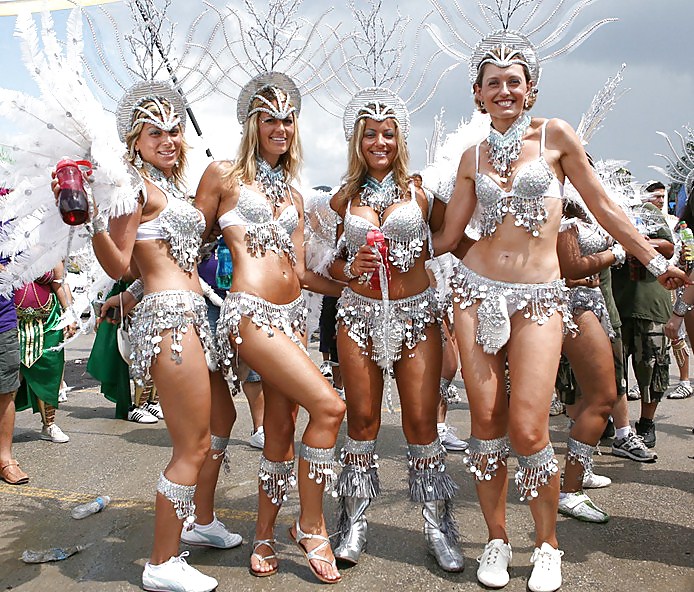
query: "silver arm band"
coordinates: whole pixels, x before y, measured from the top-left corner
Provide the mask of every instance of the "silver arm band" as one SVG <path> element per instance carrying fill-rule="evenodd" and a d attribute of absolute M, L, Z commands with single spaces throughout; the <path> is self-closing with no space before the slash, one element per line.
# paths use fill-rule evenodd
<path fill-rule="evenodd" d="M 614 243 L 609 249 L 615 257 L 615 263 L 612 265 L 618 266 L 622 265 L 626 259 L 626 253 L 623 247 L 618 243 Z"/>
<path fill-rule="evenodd" d="M 84 225 L 90 237 L 93 238 L 96 234 L 103 233 L 108 231 L 107 223 L 103 218 L 97 215 Z"/>
<path fill-rule="evenodd" d="M 653 275 L 657 278 L 666 272 L 669 265 L 668 261 L 662 254 L 658 254 L 646 265 L 646 269 Z"/>
<path fill-rule="evenodd" d="M 125 290 L 134 298 L 136 302 L 140 302 L 144 295 L 144 285 L 141 279 L 137 279 Z"/>
<path fill-rule="evenodd" d="M 352 263 L 354 262 L 354 258 L 347 260 L 343 268 L 343 272 L 345 276 L 346 276 L 348 280 L 352 280 L 358 277 L 358 274 L 354 274 L 351 270 Z"/>
<path fill-rule="evenodd" d="M 675 302 L 673 306 L 673 313 L 679 317 L 683 317 L 689 312 L 694 309 L 694 305 L 688 304 L 684 301 L 683 295 L 678 295 Z"/>

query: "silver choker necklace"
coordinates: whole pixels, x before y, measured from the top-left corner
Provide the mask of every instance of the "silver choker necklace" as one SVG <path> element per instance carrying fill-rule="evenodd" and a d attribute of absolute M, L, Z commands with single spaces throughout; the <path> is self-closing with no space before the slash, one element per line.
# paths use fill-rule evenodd
<path fill-rule="evenodd" d="M 503 135 L 492 127 L 488 136 L 489 154 L 489 162 L 499 175 L 502 182 L 506 182 L 510 176 L 512 167 L 512 163 L 518 159 L 523 145 L 523 137 L 531 122 L 531 117 L 525 110 L 520 117 L 516 120 Z"/>
<path fill-rule="evenodd" d="M 380 215 L 390 206 L 402 200 L 402 192 L 395 182 L 392 171 L 380 182 L 372 177 L 367 175 L 360 197 L 360 204 L 372 208 Z"/>
<path fill-rule="evenodd" d="M 259 187 L 269 199 L 275 208 L 279 207 L 284 200 L 290 190 L 286 180 L 285 171 L 279 163 L 274 169 L 264 159 L 256 157 L 256 173 L 255 180 Z"/>
<path fill-rule="evenodd" d="M 173 176 L 167 177 L 163 172 L 153 165 L 145 161 L 143 165 L 147 178 L 156 186 L 166 194 L 170 194 L 181 199 L 185 198 L 185 193 L 176 184 Z"/>

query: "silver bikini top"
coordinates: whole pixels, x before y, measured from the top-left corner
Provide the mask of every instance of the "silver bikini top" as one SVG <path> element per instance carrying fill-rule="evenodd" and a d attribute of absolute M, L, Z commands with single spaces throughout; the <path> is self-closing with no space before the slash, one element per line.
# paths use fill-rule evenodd
<path fill-rule="evenodd" d="M 136 235 L 136 241 L 152 240 L 163 240 L 169 243 L 171 254 L 181 268 L 188 273 L 192 272 L 196 267 L 202 242 L 202 235 L 205 229 L 205 222 L 202 213 L 186 200 L 183 193 L 166 179 L 166 184 L 154 174 L 150 173 L 149 180 L 163 192 L 167 200 L 167 204 L 157 217 L 149 221 L 141 223 L 138 227 Z M 143 184 L 143 196 L 146 204 L 148 197 Z"/>
<path fill-rule="evenodd" d="M 380 229 L 384 236 L 388 241 L 388 256 L 389 262 L 402 272 L 407 272 L 422 253 L 425 241 L 429 243 L 429 255 L 432 256 L 431 249 L 430 230 L 415 197 L 414 186 L 410 185 L 410 198 L 401 205 L 391 210 L 389 214 L 383 219 L 380 228 L 364 218 L 351 212 L 351 199 L 347 205 L 343 226 L 344 230 L 338 244 L 338 251 L 345 249 L 348 259 L 353 258 L 361 246 L 365 244 L 368 231 L 374 229 Z M 430 203 L 429 211 L 431 211 L 431 201 L 434 197 L 427 193 Z"/>
<path fill-rule="evenodd" d="M 231 226 L 242 226 L 246 228 L 245 240 L 249 251 L 253 257 L 263 256 L 268 249 L 280 255 L 287 254 L 293 264 L 297 261 L 291 237 L 298 225 L 299 216 L 291 195 L 291 190 L 288 190 L 291 203 L 281 211 L 278 217 L 274 218 L 272 206 L 265 195 L 250 189 L 239 180 L 240 191 L 238 201 L 236 206 L 218 218 L 218 222 L 221 229 Z"/>
<path fill-rule="evenodd" d="M 572 227 L 576 227 L 577 231 L 579 249 L 582 256 L 592 255 L 603 251 L 608 248 L 608 239 L 604 231 L 597 225 L 577 218 L 573 218 L 562 222 L 560 232 Z"/>
<path fill-rule="evenodd" d="M 491 236 L 508 212 L 515 217 L 515 226 L 522 226 L 534 236 L 539 236 L 539 229 L 547 220 L 548 215 L 544 202 L 545 198 L 563 199 L 563 187 L 556 177 L 544 157 L 546 120 L 541 129 L 540 151 L 538 158 L 521 166 L 515 174 L 510 191 L 506 192 L 487 174 L 479 172 L 480 144 L 476 145 L 476 165 L 475 184 L 478 210 L 476 214 L 480 221 L 480 233 L 482 237 Z"/>

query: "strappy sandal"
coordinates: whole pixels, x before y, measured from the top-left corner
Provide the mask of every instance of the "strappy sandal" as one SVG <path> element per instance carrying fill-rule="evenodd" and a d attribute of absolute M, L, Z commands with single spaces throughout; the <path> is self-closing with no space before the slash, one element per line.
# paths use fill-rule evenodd
<path fill-rule="evenodd" d="M 11 485 L 18 485 L 27 483 L 29 481 L 29 477 L 19 466 L 17 460 L 11 459 L 1 466 L 0 467 L 0 478 L 7 483 Z"/>
<path fill-rule="evenodd" d="M 275 539 L 262 539 L 253 541 L 253 551 L 250 558 L 256 557 L 259 562 L 267 562 L 268 560 L 277 558 L 275 547 L 276 542 Z M 257 571 L 253 569 L 252 565 L 248 567 L 251 575 L 258 577 L 265 577 L 275 575 L 278 571 L 278 566 L 276 566 L 272 569 L 268 571 Z M 262 546 L 268 546 L 272 552 L 272 554 L 265 556 L 260 555 L 257 551 Z"/>
<path fill-rule="evenodd" d="M 296 536 L 292 534 L 291 527 L 288 532 L 290 537 L 303 553 L 308 562 L 308 566 L 317 579 L 324 583 L 331 584 L 335 584 L 341 581 L 342 577 L 339 573 L 337 579 L 328 579 L 317 571 L 311 562 L 313 560 L 323 561 L 336 568 L 336 560 L 334 559 L 331 561 L 318 553 L 331 545 L 327 537 L 317 534 L 306 533 L 301 530 L 298 518 L 295 524 L 296 532 Z M 305 539 L 316 539 L 322 541 L 317 547 L 309 551 L 300 543 Z"/>

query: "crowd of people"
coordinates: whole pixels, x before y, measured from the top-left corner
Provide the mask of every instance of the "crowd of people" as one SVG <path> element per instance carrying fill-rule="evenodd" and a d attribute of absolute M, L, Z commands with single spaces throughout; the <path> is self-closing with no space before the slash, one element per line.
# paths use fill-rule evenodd
<path fill-rule="evenodd" d="M 213 591 L 219 583 L 187 563 L 179 543 L 229 549 L 243 542 L 214 515 L 214 493 L 236 415 L 232 394 L 246 390 L 253 420 L 253 442 L 262 448 L 258 476 L 258 509 L 249 567 L 251 576 L 268 577 L 280 570 L 274 534 L 278 513 L 295 485 L 301 508 L 288 533 L 318 580 L 331 585 L 341 581 L 340 566 L 357 564 L 369 538 L 366 514 L 381 492 L 377 447 L 383 405 L 392 409 L 392 381 L 396 384 L 407 454 L 409 500 L 421 504 L 426 546 L 442 570 L 459 573 L 466 565 L 452 508 L 459 488 L 446 466 L 447 449 L 464 452 L 488 534 L 476 573 L 480 584 L 497 589 L 508 584 L 512 550 L 506 526 L 509 456 L 517 456 L 515 483 L 520 500 L 528 502 L 535 530 L 530 591 L 556 591 L 562 583 L 557 513 L 592 522 L 607 522 L 609 513 L 595 505 L 583 489 L 609 485 L 609 478 L 593 473 L 593 453 L 611 420 L 614 426 L 613 454 L 641 462 L 655 462 L 655 413 L 669 383 L 669 338 L 679 343 L 678 364 L 689 357 L 681 326 L 692 308 L 694 288 L 675 248 L 680 241 L 662 211 L 665 184 L 654 182 L 643 187 L 643 202 L 627 214 L 609 195 L 572 127 L 563 120 L 532 115 L 540 72 L 534 49 L 517 36 L 488 37 L 470 59 L 475 106 L 490 119 L 489 134 L 462 153 L 450 197 L 431 192 L 410 169 L 407 139 L 411 121 L 406 103 L 387 88 L 357 91 L 345 109 L 343 123 L 349 151 L 344 177 L 328 200 L 337 225 L 332 251 L 320 268 L 309 268 L 305 251 L 308 212 L 294 184 L 303 163 L 299 127 L 301 96 L 292 78 L 277 71 L 258 72 L 239 92 L 237 114 L 243 130 L 235 160 L 211 162 L 191 198 L 186 191 L 186 109 L 177 91 L 162 84 L 141 83 L 120 101 L 116 121 L 126 160 L 139 180 L 131 211 L 109 219 L 95 210 L 86 226 L 97 262 L 117 283 L 99 309 L 100 325 L 88 371 L 100 380 L 104 395 L 116 403 L 116 417 L 148 424 L 163 418 L 171 438 L 172 458 L 158 477 L 152 551 L 141 578 L 144 590 Z M 6 483 L 21 485 L 30 479 L 10 453 L 15 411 L 31 406 L 42 415 L 42 437 L 58 443 L 69 439 L 55 423 L 64 359 L 56 345 L 77 326 L 59 326 L 60 311 L 71 305 L 61 266 L 0 301 L 0 474 Z M 460 441 L 444 419 L 459 358 L 470 414 L 471 436 Z M 320 369 L 309 357 L 303 289 L 323 295 L 321 346 L 326 361 Z M 556 388 L 571 420 L 563 478 L 550 439 L 548 417 Z M 641 399 L 641 414 L 632 430 L 626 406 L 626 360 L 631 357 Z M 227 249 L 234 267 L 231 286 L 219 282 L 221 261 L 210 256 L 213 249 Z M 332 539 L 322 505 L 325 491 L 339 498 L 339 514 Z M 119 360 L 116 327 L 128 314 L 131 352 Z M 450 277 L 443 285 L 431 268 L 447 252 L 456 256 Z M 295 452 L 297 408 L 305 409 L 309 419 Z M 686 370 L 676 392 L 692 394 Z M 336 454 L 338 432 L 346 415 L 346 438 Z M 569 183 L 581 199 L 567 200 Z M 669 290 L 682 289 L 674 304 Z M 57 200 L 61 183 L 52 183 Z"/>

